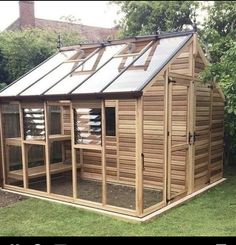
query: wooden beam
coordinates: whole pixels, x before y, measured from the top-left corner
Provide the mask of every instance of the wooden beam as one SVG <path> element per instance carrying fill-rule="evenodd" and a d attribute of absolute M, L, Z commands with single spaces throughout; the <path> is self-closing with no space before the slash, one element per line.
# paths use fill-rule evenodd
<path fill-rule="evenodd" d="M 1 165 L 0 172 L 2 172 L 0 177 L 1 179 L 0 187 L 1 185 L 3 188 L 6 180 L 5 163 L 6 165 L 5 156 L 5 148 L 4 133 L 3 120 L 2 109 L 2 105 L 0 105 L 0 128 L 1 144 Z"/>
<path fill-rule="evenodd" d="M 120 161 L 119 146 L 119 102 L 120 101 L 116 100 L 115 105 L 115 114 L 116 130 L 116 144 L 117 148 L 116 146 L 117 166 L 117 179 L 119 182 L 120 176 Z"/>
<path fill-rule="evenodd" d="M 169 90 L 169 81 L 168 83 L 169 75 L 169 70 L 168 68 L 165 72 L 164 77 L 165 77 L 164 92 L 164 160 L 163 158 L 164 165 L 164 169 L 163 188 L 163 200 L 166 206 L 167 196 L 167 192 L 168 180 L 167 176 L 168 170 L 168 132 L 169 128 L 168 126 L 169 112 L 168 108 Z"/>
<path fill-rule="evenodd" d="M 28 154 L 28 147 L 24 142 L 24 124 L 23 113 L 23 109 L 21 105 L 21 103 L 19 103 L 19 109 L 20 121 L 20 125 L 21 143 L 22 159 L 23 177 L 24 189 L 27 189 L 28 187 Z"/>
<path fill-rule="evenodd" d="M 103 100 L 101 101 L 101 105 L 102 123 L 102 143 L 102 205 L 105 206 L 107 201 L 106 202 L 107 197 L 106 182 L 106 126 L 105 109 L 105 100 Z"/>
<path fill-rule="evenodd" d="M 197 47 L 197 35 L 195 32 L 193 35 L 193 45 L 192 54 L 195 59 L 196 57 L 198 52 Z"/>
<path fill-rule="evenodd" d="M 190 147 L 189 145 L 189 150 L 187 170 L 186 178 L 187 186 L 187 194 L 189 194 L 193 192 L 194 171 L 194 150 L 195 146 L 191 143 Z M 188 127 L 187 132 L 193 135 L 194 131 L 194 123 L 195 125 L 194 116 L 194 112 L 193 108 L 195 104 L 194 101 L 195 97 L 194 96 L 194 83 L 192 80 L 190 83 L 188 99 L 189 103 L 187 104 L 189 105 L 188 116 L 189 120 L 188 121 Z"/>
<path fill-rule="evenodd" d="M 76 153 L 75 144 L 75 140 L 74 127 L 75 129 L 74 120 L 74 111 L 72 101 L 70 104 L 70 110 L 71 128 L 71 145 L 72 163 L 72 181 L 73 191 L 73 195 L 74 201 L 77 197 L 78 190 L 77 179 L 77 166 Z"/>
<path fill-rule="evenodd" d="M 210 117 L 209 128 L 209 151 L 208 166 L 208 178 L 210 184 L 211 181 L 211 149 L 212 143 L 211 145 L 212 131 L 212 116 L 213 100 L 213 88 L 212 86 L 210 93 L 210 112 L 209 119 Z M 209 84 L 212 85 L 212 84 L 213 83 Z"/>
<path fill-rule="evenodd" d="M 143 212 L 143 172 L 144 166 L 143 145 L 143 97 L 140 97 L 142 98 L 137 99 L 135 109 L 136 107 L 136 153 L 135 162 L 136 166 L 135 170 L 136 184 L 136 211 L 138 216 L 142 216 Z"/>
<path fill-rule="evenodd" d="M 171 150 L 172 144 L 172 98 L 173 88 L 173 84 L 171 81 L 168 85 L 168 143 L 167 156 L 168 154 L 167 160 L 168 164 L 167 162 L 167 200 L 170 200 L 171 198 L 171 168 L 172 154 Z"/>
<path fill-rule="evenodd" d="M 51 184 L 50 167 L 50 150 L 51 144 L 49 140 L 49 116 L 47 102 L 44 102 L 44 111 L 45 129 L 45 154 L 46 174 L 47 192 L 49 195 L 51 192 Z"/>
<path fill-rule="evenodd" d="M 194 38 L 192 46 L 190 55 L 192 60 L 191 65 L 191 76 L 192 78 L 190 83 L 189 100 L 190 111 L 189 112 L 189 132 L 193 135 L 195 131 L 196 117 L 196 86 L 197 80 L 195 77 L 195 60 L 196 56 L 194 54 L 196 48 L 197 40 L 195 35 Z M 187 172 L 187 185 L 188 183 L 187 193 L 188 195 L 194 192 L 194 176 L 195 156 L 195 145 L 196 144 L 192 143 L 189 148 L 189 160 Z"/>

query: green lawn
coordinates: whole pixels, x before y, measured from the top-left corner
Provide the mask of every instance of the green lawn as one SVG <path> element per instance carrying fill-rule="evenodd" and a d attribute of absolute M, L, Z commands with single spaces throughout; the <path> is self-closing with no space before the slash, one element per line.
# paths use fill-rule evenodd
<path fill-rule="evenodd" d="M 149 223 L 143 224 L 132 224 L 109 217 L 68 206 L 40 200 L 31 198 L 8 207 L 0 209 L 0 235 L 3 236 L 136 236 L 138 235 L 143 236 L 147 235 L 156 236 L 236 236 L 236 169 L 228 169 L 225 175 L 228 179 L 221 184 L 179 207 L 173 209 Z"/>

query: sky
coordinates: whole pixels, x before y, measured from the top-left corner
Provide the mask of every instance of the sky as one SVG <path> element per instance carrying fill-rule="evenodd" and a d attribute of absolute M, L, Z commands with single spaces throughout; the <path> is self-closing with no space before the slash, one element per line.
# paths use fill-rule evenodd
<path fill-rule="evenodd" d="M 110 28 L 115 26 L 114 21 L 118 21 L 122 16 L 121 14 L 117 14 L 119 7 L 114 4 L 109 4 L 108 5 L 109 1 L 35 1 L 35 17 L 45 19 L 60 20 L 61 17 L 71 15 L 75 17 L 80 19 L 80 23 L 82 24 L 94 26 L 106 27 Z M 0 31 L 2 31 L 19 17 L 19 5 L 18 1 L 0 1 Z"/>

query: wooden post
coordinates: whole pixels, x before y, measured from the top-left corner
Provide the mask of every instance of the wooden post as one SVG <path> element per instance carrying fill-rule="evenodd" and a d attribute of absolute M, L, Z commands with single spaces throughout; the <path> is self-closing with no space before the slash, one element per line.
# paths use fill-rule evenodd
<path fill-rule="evenodd" d="M 168 161 L 167 168 L 167 200 L 169 201 L 171 197 L 171 168 L 172 154 L 171 150 L 172 142 L 172 101 L 173 85 L 171 81 L 168 85 L 168 147 L 167 151 L 168 157 L 167 156 Z"/>
<path fill-rule="evenodd" d="M 164 76 L 165 77 L 164 92 L 164 158 L 163 160 L 164 164 L 164 168 L 163 187 L 163 199 L 166 206 L 167 195 L 168 177 L 167 179 L 168 167 L 168 127 L 168 119 L 169 113 L 168 108 L 169 82 L 169 70 L 167 69 Z"/>
<path fill-rule="evenodd" d="M 28 181 L 28 147 L 25 145 L 24 140 L 24 124 L 23 113 L 23 109 L 21 105 L 21 103 L 19 103 L 19 107 L 20 123 L 21 142 L 22 158 L 23 177 L 24 189 L 27 189 L 29 184 Z"/>
<path fill-rule="evenodd" d="M 115 111 L 115 115 L 116 131 L 116 141 L 117 149 L 116 147 L 117 159 L 117 180 L 119 183 L 120 177 L 120 165 L 119 150 L 119 103 L 117 99 L 116 102 Z"/>
<path fill-rule="evenodd" d="M 4 187 L 5 182 L 6 180 L 5 163 L 5 149 L 4 132 L 3 124 L 2 111 L 2 105 L 0 105 L 0 127 L 1 143 L 1 166 L 0 170 L 1 176 L 0 175 L 1 181 L 0 186 Z"/>
<path fill-rule="evenodd" d="M 136 194 L 136 211 L 138 216 L 141 216 L 143 212 L 144 207 L 143 206 L 143 173 L 144 165 L 143 146 L 143 98 L 138 98 L 136 101 L 136 163 L 135 161 L 136 167 Z"/>
<path fill-rule="evenodd" d="M 45 129 L 45 150 L 46 170 L 46 174 L 47 192 L 48 194 L 51 193 L 51 184 L 50 167 L 50 151 L 51 143 L 49 141 L 49 116 L 47 102 L 44 102 L 44 111 Z"/>
<path fill-rule="evenodd" d="M 190 83 L 190 94 L 189 99 L 190 97 L 189 104 L 190 108 L 189 121 L 189 132 L 193 135 L 195 131 L 195 125 L 196 117 L 195 119 L 196 109 L 196 104 L 195 75 L 195 59 L 197 55 L 197 39 L 196 34 L 194 34 L 193 41 L 193 42 L 190 49 L 190 58 L 191 60 L 190 65 L 191 63 L 190 70 L 190 75 L 192 76 L 192 80 Z M 191 144 L 189 147 L 189 163 L 187 179 L 188 187 L 187 194 L 189 194 L 193 193 L 194 189 L 194 174 L 195 154 L 195 144 Z"/>
<path fill-rule="evenodd" d="M 211 86 L 210 99 L 210 113 L 209 117 L 210 115 L 209 130 L 209 153 L 208 168 L 208 175 L 209 183 L 211 183 L 211 149 L 212 143 L 211 145 L 212 129 L 212 115 L 213 99 L 213 82 L 211 82 Z"/>
<path fill-rule="evenodd" d="M 74 131 L 75 127 L 74 122 L 74 114 L 73 105 L 71 101 L 70 105 L 70 109 L 71 125 L 71 145 L 72 163 L 72 178 L 73 194 L 73 198 L 76 199 L 77 197 L 78 190 L 77 181 L 77 165 L 76 154 L 76 150 L 74 146 L 75 142 L 75 136 Z"/>
<path fill-rule="evenodd" d="M 106 126 L 105 109 L 105 102 L 106 101 L 102 100 L 101 105 L 102 123 L 102 157 L 102 204 L 103 206 L 106 205 L 106 199 L 107 195 L 106 186 Z"/>

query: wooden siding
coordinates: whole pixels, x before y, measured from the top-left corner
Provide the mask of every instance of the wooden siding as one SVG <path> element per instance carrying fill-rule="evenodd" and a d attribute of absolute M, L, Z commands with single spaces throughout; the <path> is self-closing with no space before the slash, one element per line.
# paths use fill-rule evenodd
<path fill-rule="evenodd" d="M 171 159 L 169 171 L 170 171 L 170 191 L 173 196 L 178 194 L 186 190 L 186 178 L 188 158 L 188 137 L 189 103 L 189 96 L 188 98 L 190 80 L 176 79 L 175 83 L 171 86 L 173 91 L 170 91 L 171 101 L 171 105 L 170 109 L 171 117 L 169 118 L 170 122 L 170 131 L 171 143 L 169 147 L 171 147 L 171 151 L 169 151 L 170 157 Z"/>
<path fill-rule="evenodd" d="M 195 59 L 195 60 L 194 64 L 195 62 L 194 71 L 194 75 L 196 78 L 200 75 L 198 74 L 203 71 L 205 67 L 204 61 L 202 59 L 199 53 L 197 53 L 197 55 Z"/>
<path fill-rule="evenodd" d="M 212 110 L 212 117 L 211 138 L 211 159 L 210 157 L 211 170 L 210 181 L 213 182 L 217 181 L 218 179 L 222 178 L 223 172 L 223 155 L 224 141 L 223 143 L 224 135 L 224 124 L 223 126 L 224 118 L 224 102 L 217 88 L 213 88 Z"/>
<path fill-rule="evenodd" d="M 119 181 L 126 181 L 130 183 L 135 184 L 135 164 L 136 154 L 135 156 L 136 148 L 136 100 L 118 100 L 118 122 L 119 152 Z"/>
<path fill-rule="evenodd" d="M 146 90 L 143 96 L 143 146 L 144 162 L 144 166 L 143 177 L 144 187 L 148 186 L 153 188 L 157 188 L 163 191 L 164 185 L 164 81 L 164 77 L 160 77 L 148 90 Z"/>
<path fill-rule="evenodd" d="M 190 52 L 191 44 L 190 44 L 182 50 L 182 51 L 171 64 L 170 67 L 170 72 L 173 72 L 179 74 L 183 74 L 190 75 L 190 63 L 191 65 L 190 59 L 191 57 Z"/>
<path fill-rule="evenodd" d="M 196 96 L 196 112 L 195 119 L 196 117 L 195 126 L 196 141 L 195 144 L 195 154 L 194 175 L 194 189 L 197 190 L 201 188 L 209 183 L 209 162 L 210 140 L 210 123 L 211 119 L 210 115 L 211 107 L 211 90 L 208 85 L 204 85 L 199 83 L 200 84 L 196 84 L 196 90 L 195 88 Z"/>

